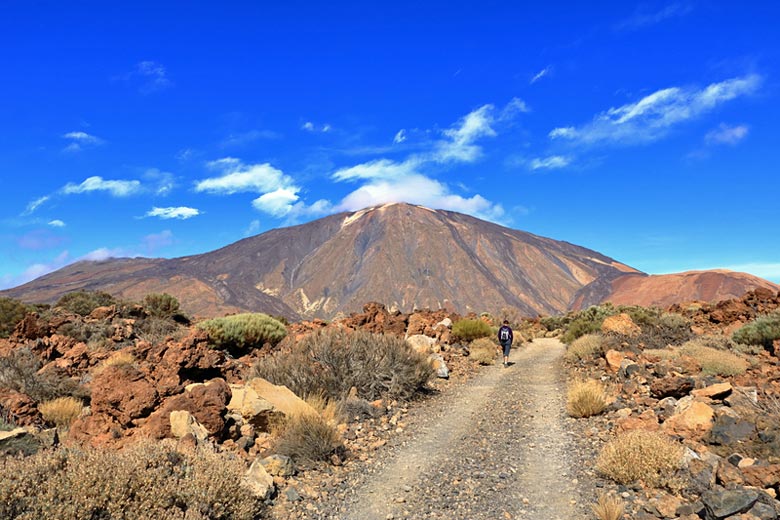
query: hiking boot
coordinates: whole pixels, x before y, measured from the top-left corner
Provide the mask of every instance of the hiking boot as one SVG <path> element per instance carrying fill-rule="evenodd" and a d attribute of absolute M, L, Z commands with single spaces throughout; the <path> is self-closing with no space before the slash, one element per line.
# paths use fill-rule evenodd
<path fill-rule="evenodd" d="M 507 362 L 504 362 L 503 364 L 504 368 L 507 368 L 509 366 Z"/>

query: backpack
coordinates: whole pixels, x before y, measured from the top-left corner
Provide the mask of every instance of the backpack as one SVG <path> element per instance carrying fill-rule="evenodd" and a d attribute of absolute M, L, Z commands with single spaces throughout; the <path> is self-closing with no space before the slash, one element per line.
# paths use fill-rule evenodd
<path fill-rule="evenodd" d="M 510 333 L 509 328 L 505 326 L 501 328 L 500 332 L 499 337 L 501 341 L 509 341 L 510 335 Z"/>

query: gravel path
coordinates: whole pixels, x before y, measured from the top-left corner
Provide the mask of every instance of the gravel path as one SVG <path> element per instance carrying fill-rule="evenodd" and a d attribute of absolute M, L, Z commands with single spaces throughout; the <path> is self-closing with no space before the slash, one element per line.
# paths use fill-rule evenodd
<path fill-rule="evenodd" d="M 565 347 L 556 339 L 538 339 L 512 351 L 509 369 L 497 364 L 462 386 L 422 406 L 409 415 L 407 432 L 376 461 L 354 477 L 338 502 L 329 505 L 323 518 L 360 520 L 413 518 L 464 519 L 514 519 L 554 520 L 593 518 L 589 511 L 593 490 L 585 471 L 591 465 L 581 460 L 583 451 L 578 444 L 577 424 L 565 414 L 565 382 L 560 362 Z"/>

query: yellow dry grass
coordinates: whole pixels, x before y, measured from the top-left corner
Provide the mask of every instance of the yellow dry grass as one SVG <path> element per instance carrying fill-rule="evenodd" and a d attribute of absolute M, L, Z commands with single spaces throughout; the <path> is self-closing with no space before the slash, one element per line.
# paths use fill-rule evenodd
<path fill-rule="evenodd" d="M 597 503 L 591 506 L 592 511 L 598 520 L 620 520 L 623 516 L 625 509 L 625 502 L 620 498 L 613 495 L 602 494 L 599 498 Z"/>
<path fill-rule="evenodd" d="M 490 365 L 494 364 L 497 358 L 497 345 L 491 340 L 487 338 L 481 338 L 471 342 L 469 346 L 469 357 L 481 365 Z"/>
<path fill-rule="evenodd" d="M 586 334 L 578 338 L 570 344 L 564 356 L 567 361 L 575 361 L 585 359 L 591 359 L 600 356 L 603 352 L 603 336 L 595 332 L 590 334 Z"/>
<path fill-rule="evenodd" d="M 697 359 L 700 363 L 704 374 L 711 375 L 731 376 L 741 374 L 745 372 L 750 365 L 747 361 L 734 353 L 724 350 L 717 349 L 700 344 L 695 338 L 681 346 L 680 353 Z"/>
<path fill-rule="evenodd" d="M 135 357 L 129 351 L 121 350 L 113 354 L 94 368 L 92 372 L 92 376 L 97 376 L 110 366 L 132 366 L 136 361 Z"/>
<path fill-rule="evenodd" d="M 635 430 L 620 434 L 605 446 L 597 458 L 596 469 L 600 474 L 620 484 L 627 485 L 638 482 L 651 487 L 672 486 L 675 472 L 681 467 L 684 449 L 681 445 L 662 433 L 642 430 Z"/>
<path fill-rule="evenodd" d="M 38 407 L 42 417 L 47 422 L 53 424 L 59 428 L 65 430 L 69 429 L 70 425 L 79 417 L 82 412 L 84 407 L 81 401 L 72 397 L 61 397 L 55 399 L 43 402 Z"/>
<path fill-rule="evenodd" d="M 602 413 L 605 409 L 607 405 L 606 398 L 606 391 L 604 385 L 600 382 L 596 380 L 588 380 L 584 381 L 576 381 L 571 384 L 567 393 L 567 411 L 570 416 L 580 418 L 588 417 Z"/>

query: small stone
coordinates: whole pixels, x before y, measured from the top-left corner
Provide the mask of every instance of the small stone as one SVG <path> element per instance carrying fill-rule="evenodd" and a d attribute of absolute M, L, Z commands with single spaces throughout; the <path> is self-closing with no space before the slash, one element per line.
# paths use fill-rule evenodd
<path fill-rule="evenodd" d="M 302 500 L 302 498 L 296 488 L 291 486 L 285 491 L 285 495 L 288 501 L 292 502 L 296 502 Z"/>

